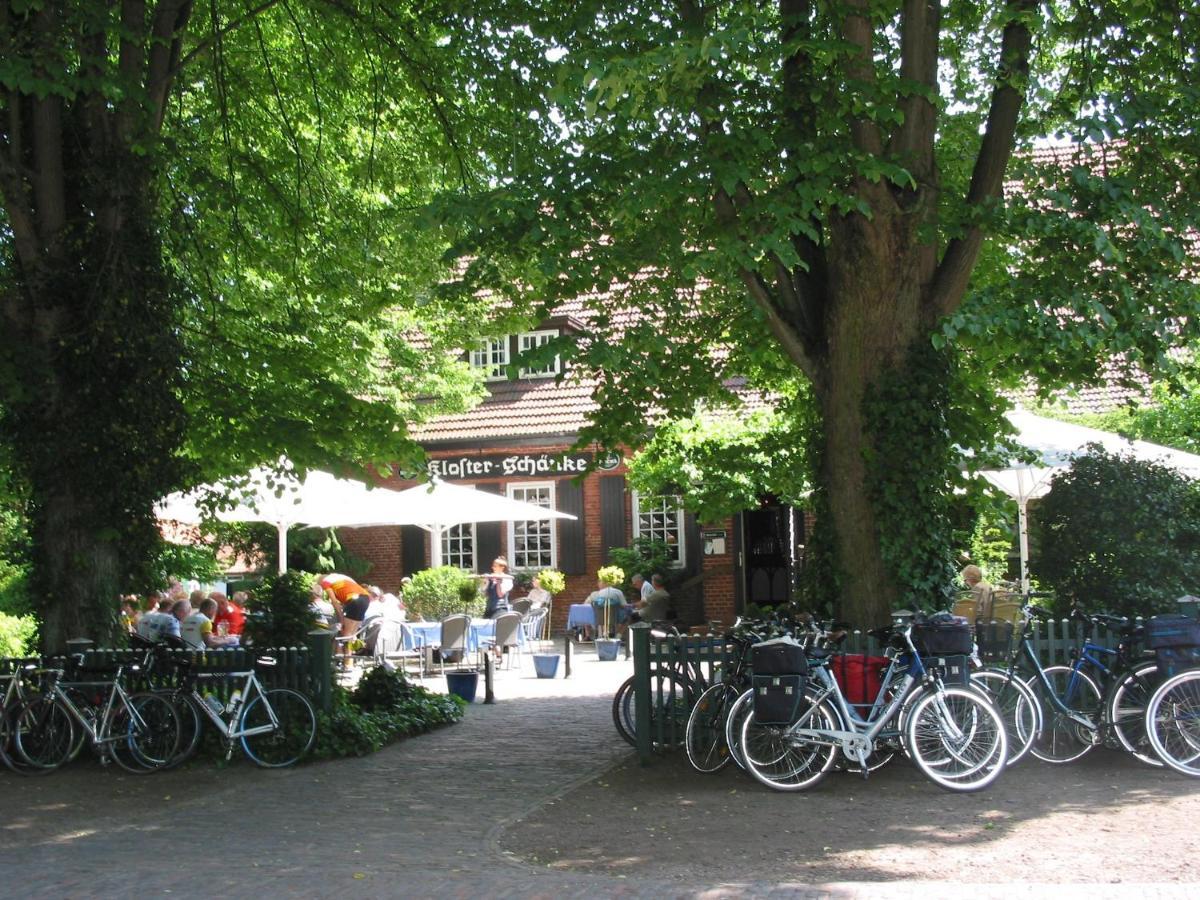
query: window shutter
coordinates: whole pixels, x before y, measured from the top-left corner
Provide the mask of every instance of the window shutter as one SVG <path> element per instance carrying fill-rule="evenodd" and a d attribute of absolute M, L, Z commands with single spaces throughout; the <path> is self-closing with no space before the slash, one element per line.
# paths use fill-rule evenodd
<path fill-rule="evenodd" d="M 406 525 L 401 527 L 401 540 L 402 544 L 401 559 L 402 574 L 410 576 L 426 567 L 425 554 L 426 532 L 417 526 Z"/>
<path fill-rule="evenodd" d="M 583 485 L 569 479 L 559 480 L 556 486 L 556 496 L 558 511 L 576 516 L 575 520 L 561 520 L 557 521 L 559 542 L 557 559 L 561 570 L 565 575 L 577 575 L 586 573 L 586 562 L 584 532 Z"/>
<path fill-rule="evenodd" d="M 628 545 L 625 526 L 625 476 L 608 476 L 600 478 L 601 536 L 605 564 L 611 562 L 611 549 L 615 547 L 622 548 Z"/>
<path fill-rule="evenodd" d="M 502 555 L 502 529 L 506 527 L 506 523 L 500 522 L 478 522 L 476 526 L 476 564 L 479 571 L 485 573 L 490 572 L 492 560 Z M 504 494 L 504 488 L 498 484 L 477 484 L 475 489 L 494 494 Z"/>
<path fill-rule="evenodd" d="M 700 526 L 693 514 L 685 512 L 683 525 L 685 546 L 685 570 L 690 576 L 700 572 L 702 565 L 702 552 L 703 552 Z"/>

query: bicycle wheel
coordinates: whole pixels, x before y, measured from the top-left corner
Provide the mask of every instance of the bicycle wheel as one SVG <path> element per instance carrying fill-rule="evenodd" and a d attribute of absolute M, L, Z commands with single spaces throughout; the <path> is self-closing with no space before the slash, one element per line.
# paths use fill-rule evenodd
<path fill-rule="evenodd" d="M 1008 765 L 1012 766 L 1029 752 L 1039 732 L 1042 713 L 1039 702 L 1033 691 L 1023 682 L 1005 670 L 983 669 L 971 672 L 970 679 L 971 685 L 983 691 L 1000 714 L 1006 728 L 1009 746 Z"/>
<path fill-rule="evenodd" d="M 1157 688 L 1147 704 L 1144 725 L 1150 745 L 1166 765 L 1178 772 L 1193 777 L 1200 777 L 1200 670 L 1190 670 L 1174 675 Z"/>
<path fill-rule="evenodd" d="M 649 717 L 652 747 L 659 749 L 683 743 L 689 712 L 689 699 L 694 693 L 688 682 L 675 672 L 664 669 L 655 669 L 650 674 L 652 703 Z M 613 704 L 613 718 L 618 730 L 624 739 L 632 745 L 636 745 L 636 710 L 635 695 L 632 676 L 619 688 Z"/>
<path fill-rule="evenodd" d="M 744 757 L 741 751 L 741 736 L 745 720 L 752 710 L 753 692 L 751 688 L 740 694 L 730 707 L 725 724 L 725 739 L 730 753 L 730 757 L 739 768 L 746 770 Z"/>
<path fill-rule="evenodd" d="M 1031 752 L 1036 758 L 1049 763 L 1067 763 L 1081 758 L 1095 746 L 1094 734 L 1056 709 L 1050 697 L 1044 696 L 1044 688 L 1035 676 L 1026 682 L 1041 703 L 1043 714 L 1042 729 L 1031 748 Z M 1051 666 L 1043 670 L 1057 699 L 1070 710 L 1093 716 L 1100 706 L 1101 696 L 1099 688 L 1089 676 L 1068 666 Z"/>
<path fill-rule="evenodd" d="M 309 751 L 315 741 L 316 731 L 316 714 L 307 698 L 294 690 L 280 688 L 270 690 L 252 699 L 247 705 L 241 717 L 239 730 L 250 730 L 275 724 L 274 729 L 262 733 L 242 736 L 241 742 L 246 755 L 262 767 L 285 767 L 293 764 Z"/>
<path fill-rule="evenodd" d="M 915 703 L 907 720 L 905 739 L 911 756 L 923 773 L 940 786 L 949 790 L 964 792 L 982 789 L 994 781 L 1004 769 L 1007 759 L 1007 738 L 1002 717 L 983 696 L 967 688 L 951 687 L 928 692 Z"/>
<path fill-rule="evenodd" d="M 145 692 L 128 695 L 125 703 L 115 703 L 107 720 L 101 725 L 100 739 L 108 748 L 113 761 L 131 774 L 144 774 L 164 768 L 175 757 L 180 741 L 180 723 L 173 704 L 161 694 Z"/>
<path fill-rule="evenodd" d="M 1106 721 L 1111 724 L 1113 733 L 1121 747 L 1143 763 L 1159 768 L 1164 764 L 1151 747 L 1145 727 L 1145 715 L 1148 702 L 1159 682 L 1157 662 L 1147 661 L 1136 665 L 1121 678 L 1112 683 L 1106 705 Z"/>
<path fill-rule="evenodd" d="M 13 743 L 17 756 L 27 765 L 37 769 L 53 770 L 68 761 L 74 741 L 75 729 L 71 716 L 65 707 L 51 695 L 38 695 L 22 705 L 11 722 Z"/>
<path fill-rule="evenodd" d="M 795 734 L 796 729 L 834 730 L 838 728 L 838 718 L 830 706 L 823 701 L 810 707 L 796 724 L 789 726 L 759 725 L 755 720 L 752 701 L 742 727 L 741 751 L 747 770 L 760 782 L 774 789 L 784 791 L 802 790 L 817 784 L 833 766 L 838 752 L 838 744 L 834 740 L 818 742 Z"/>
<path fill-rule="evenodd" d="M 164 768 L 176 767 L 192 757 L 198 749 L 202 735 L 204 717 L 191 696 L 181 691 L 169 690 L 163 690 L 155 692 L 172 704 L 179 722 L 179 741 L 175 752 Z"/>
<path fill-rule="evenodd" d="M 730 761 L 729 747 L 725 740 L 725 726 L 728 712 L 740 693 L 731 684 L 717 683 L 706 689 L 697 700 L 689 715 L 685 733 L 685 746 L 689 761 L 699 773 L 714 773 L 725 767 Z"/>
<path fill-rule="evenodd" d="M 20 755 L 15 745 L 15 722 L 21 703 L 14 703 L 11 707 L 0 712 L 0 761 L 12 771 L 22 775 L 42 775 L 53 771 L 53 767 L 44 767 L 32 765 Z"/>

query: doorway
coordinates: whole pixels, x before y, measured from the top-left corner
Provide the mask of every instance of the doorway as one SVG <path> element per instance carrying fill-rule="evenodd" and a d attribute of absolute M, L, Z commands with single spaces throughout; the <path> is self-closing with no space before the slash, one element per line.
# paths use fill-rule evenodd
<path fill-rule="evenodd" d="M 803 529 L 803 517 L 790 507 L 782 505 L 765 505 L 756 510 L 742 513 L 743 533 L 743 545 L 745 549 L 744 582 L 744 601 L 761 606 L 771 606 L 792 601 L 796 560 L 796 547 L 803 543 L 803 535 L 797 529 Z"/>

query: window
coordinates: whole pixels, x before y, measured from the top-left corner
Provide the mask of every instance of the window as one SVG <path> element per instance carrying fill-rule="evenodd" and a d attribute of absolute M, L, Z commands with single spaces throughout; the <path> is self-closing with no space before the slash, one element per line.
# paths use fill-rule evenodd
<path fill-rule="evenodd" d="M 536 570 L 556 567 L 556 552 L 554 519 L 509 522 L 508 535 L 509 556 L 513 570 Z M 508 486 L 508 494 L 510 498 L 554 510 L 554 486 L 552 482 L 534 483 L 512 484 Z"/>
<path fill-rule="evenodd" d="M 641 497 L 635 492 L 633 496 L 633 515 L 634 537 L 655 540 L 666 544 L 676 564 L 681 566 L 685 564 L 684 533 L 684 513 L 677 496 L 670 495 Z"/>
<path fill-rule="evenodd" d="M 553 330 L 523 333 L 518 336 L 518 349 L 521 354 L 545 345 L 552 339 L 558 336 L 558 332 Z M 521 367 L 519 376 L 524 379 L 551 377 L 558 373 L 561 364 L 557 355 L 552 361 L 536 369 Z"/>
<path fill-rule="evenodd" d="M 471 352 L 470 361 L 472 366 L 484 370 L 484 376 L 486 380 L 503 380 L 506 376 L 505 369 L 509 362 L 508 338 L 503 338 L 482 340 Z"/>
<path fill-rule="evenodd" d="M 444 565 L 456 566 L 468 572 L 475 572 L 475 523 L 462 523 L 443 529 L 442 534 L 442 561 Z"/>

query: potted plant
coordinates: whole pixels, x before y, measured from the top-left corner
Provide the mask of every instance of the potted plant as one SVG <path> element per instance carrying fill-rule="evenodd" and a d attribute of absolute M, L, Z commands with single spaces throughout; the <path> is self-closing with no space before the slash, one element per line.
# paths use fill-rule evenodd
<path fill-rule="evenodd" d="M 539 571 L 533 580 L 539 588 L 547 594 L 545 617 L 542 621 L 542 631 L 538 636 L 539 640 L 548 635 L 552 612 L 553 598 L 565 590 L 565 577 L 562 572 L 554 569 L 544 569 Z M 535 653 L 533 657 L 536 675 L 540 678 L 555 678 L 560 654 L 541 654 Z"/>
<path fill-rule="evenodd" d="M 610 661 L 615 660 L 621 643 L 619 639 L 607 637 L 610 633 L 610 620 L 612 605 L 611 598 L 605 597 L 602 604 L 603 616 L 602 636 L 597 638 L 596 642 L 597 656 L 599 660 Z M 620 590 L 625 580 L 625 572 L 620 566 L 611 565 L 602 567 L 597 571 L 597 580 L 603 588 Z"/>

